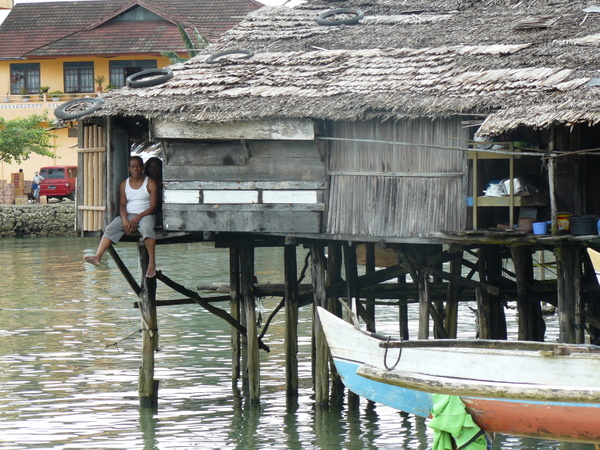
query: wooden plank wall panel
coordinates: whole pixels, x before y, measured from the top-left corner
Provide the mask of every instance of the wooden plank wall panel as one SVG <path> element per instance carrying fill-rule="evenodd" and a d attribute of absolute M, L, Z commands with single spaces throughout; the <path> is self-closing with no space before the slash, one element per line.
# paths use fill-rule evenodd
<path fill-rule="evenodd" d="M 322 231 L 323 199 L 327 181 L 325 164 L 318 150 L 316 141 L 270 141 L 224 142 L 171 141 L 165 151 L 167 157 L 163 169 L 165 192 L 163 210 L 163 222 L 166 230 L 172 231 L 298 232 L 307 233 L 318 233 Z"/>
<path fill-rule="evenodd" d="M 82 186 L 78 186 L 78 189 L 83 189 L 83 195 L 77 197 L 83 199 L 77 207 L 83 214 L 83 227 L 82 231 L 97 231 L 103 229 L 104 216 L 106 208 L 104 202 L 103 189 L 105 182 L 106 149 L 104 128 L 98 125 L 85 125 L 83 132 L 83 146 L 78 149 L 79 154 L 82 155 L 83 162 L 80 168 L 83 171 Z"/>
<path fill-rule="evenodd" d="M 416 145 L 390 145 L 379 142 L 332 141 L 328 167 L 330 171 L 344 174 L 331 176 L 330 192 L 326 227 L 327 233 L 371 236 L 420 237 L 435 231 L 464 228 L 466 220 L 466 208 L 464 196 L 465 177 L 455 175 L 464 173 L 464 152 L 444 149 L 433 149 L 419 144 L 453 147 L 463 146 L 463 142 L 454 138 L 466 138 L 466 131 L 462 129 L 460 118 L 440 120 L 417 120 L 382 123 L 378 121 L 333 123 L 332 137 L 411 143 Z M 375 175 L 384 172 L 395 172 L 407 175 L 388 177 Z M 373 177 L 364 174 L 373 171 Z M 429 177 L 420 174 L 436 174 Z"/>
<path fill-rule="evenodd" d="M 224 232 L 234 231 L 241 232 L 278 232 L 285 231 L 291 233 L 320 233 L 322 215 L 320 211 L 309 211 L 245 210 L 241 208 L 234 210 L 220 210 L 208 211 L 191 207 L 184 209 L 177 209 L 166 207 L 163 211 L 164 222 L 168 231 L 199 231 L 204 230 Z"/>
<path fill-rule="evenodd" d="M 253 141 L 248 143 L 248 159 L 246 165 L 203 164 L 202 161 L 223 161 L 213 157 L 214 151 L 202 143 L 195 145 L 171 145 L 167 150 L 167 162 L 164 166 L 164 178 L 165 182 L 176 181 L 191 181 L 195 180 L 212 181 L 232 180 L 237 181 L 325 181 L 325 166 L 321 159 L 315 142 L 293 141 L 280 142 L 262 141 Z M 221 147 L 225 152 L 232 145 L 215 143 L 214 146 Z M 236 150 L 236 162 L 239 154 Z"/>

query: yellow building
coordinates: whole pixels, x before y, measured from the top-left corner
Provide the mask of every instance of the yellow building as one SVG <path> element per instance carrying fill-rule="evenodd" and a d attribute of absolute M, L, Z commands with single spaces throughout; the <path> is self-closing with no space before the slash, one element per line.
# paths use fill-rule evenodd
<path fill-rule="evenodd" d="M 53 112 L 60 103 L 77 97 L 94 96 L 109 89 L 123 87 L 128 76 L 142 70 L 164 67 L 171 62 L 161 54 L 170 50 L 186 56 L 186 50 L 176 24 L 181 24 L 191 35 L 194 28 L 211 42 L 238 22 L 248 13 L 263 5 L 253 0 L 162 0 L 102 0 L 16 4 L 0 27 L 0 116 L 7 119 L 34 114 L 46 113 L 50 119 L 47 128 L 54 128 L 55 159 L 32 154 L 30 159 L 20 164 L 0 163 L 0 180 L 10 180 L 10 174 L 23 168 L 26 179 L 32 179 L 35 170 L 46 165 L 77 165 L 77 141 L 74 123 L 56 121 Z"/>

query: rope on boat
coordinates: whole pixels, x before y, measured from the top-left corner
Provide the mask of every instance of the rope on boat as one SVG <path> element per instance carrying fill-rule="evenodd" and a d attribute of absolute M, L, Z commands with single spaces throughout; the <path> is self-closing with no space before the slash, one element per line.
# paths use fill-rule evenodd
<path fill-rule="evenodd" d="M 400 361 L 402 354 L 402 347 L 399 347 L 399 352 L 398 357 L 396 361 L 392 367 L 388 367 L 387 360 L 387 355 L 389 347 L 389 345 L 385 345 L 384 360 L 384 365 L 387 370 L 392 370 L 397 366 Z M 390 339 L 389 335 L 385 343 L 389 343 Z"/>

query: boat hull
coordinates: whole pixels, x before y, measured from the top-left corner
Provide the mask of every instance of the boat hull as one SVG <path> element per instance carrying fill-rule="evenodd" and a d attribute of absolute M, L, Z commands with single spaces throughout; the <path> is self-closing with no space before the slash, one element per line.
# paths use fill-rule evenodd
<path fill-rule="evenodd" d="M 586 402 L 539 401 L 531 399 L 460 396 L 476 423 L 485 431 L 545 439 L 562 440 L 590 443 L 600 443 L 600 401 Z M 337 369 L 346 387 L 353 392 L 365 398 L 422 417 L 429 417 L 433 404 L 433 394 L 425 390 L 408 388 L 392 384 L 389 380 L 384 381 L 368 378 L 357 373 L 363 365 L 381 365 L 385 359 L 390 365 L 394 365 L 394 358 L 386 355 L 379 345 L 382 341 L 366 335 L 351 325 L 323 310 L 319 309 L 319 314 L 332 354 Z M 449 353 L 447 349 L 443 352 L 423 352 L 423 358 L 435 359 Z M 416 361 L 418 357 L 409 355 L 402 363 L 411 364 L 411 357 Z M 549 363 L 559 360 L 552 358 Z M 446 393 L 453 396 L 453 392 Z"/>

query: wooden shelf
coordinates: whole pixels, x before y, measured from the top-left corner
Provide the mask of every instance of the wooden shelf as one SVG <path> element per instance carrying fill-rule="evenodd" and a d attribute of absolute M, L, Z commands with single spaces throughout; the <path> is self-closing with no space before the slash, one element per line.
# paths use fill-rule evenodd
<path fill-rule="evenodd" d="M 549 197 L 545 195 L 527 195 L 523 196 L 512 196 L 512 205 L 510 196 L 497 197 L 487 196 L 478 196 L 476 199 L 476 207 L 508 207 L 512 206 L 516 207 L 527 206 L 547 206 L 549 203 Z"/>

